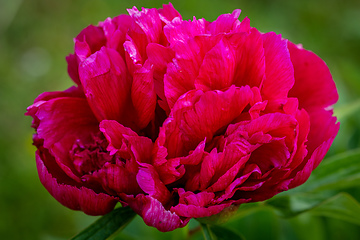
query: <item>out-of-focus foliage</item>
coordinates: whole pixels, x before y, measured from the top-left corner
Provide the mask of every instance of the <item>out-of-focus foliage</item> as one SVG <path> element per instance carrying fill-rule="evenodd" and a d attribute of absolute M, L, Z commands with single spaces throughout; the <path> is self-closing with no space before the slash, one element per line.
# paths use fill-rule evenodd
<path fill-rule="evenodd" d="M 310 0 L 298 1 L 264 0 L 173 0 L 172 3 L 186 20 L 194 15 L 212 21 L 221 14 L 231 12 L 236 8 L 242 9 L 240 20 L 247 16 L 251 19 L 251 25 L 263 32 L 274 31 L 281 34 L 295 43 L 302 43 L 305 48 L 313 51 L 326 61 L 332 73 L 339 90 L 340 98 L 335 110 L 341 121 L 340 131 L 327 157 L 304 186 L 276 197 L 265 203 L 241 205 L 237 216 L 227 223 L 212 229 L 215 235 L 223 228 L 230 229 L 228 234 L 236 233 L 247 239 L 277 239 L 312 240 L 360 239 L 359 219 L 354 216 L 359 210 L 360 193 L 359 150 L 360 145 L 360 1 L 341 0 Z M 82 0 L 77 1 L 65 0 L 0 0 L 0 194 L 0 239 L 67 239 L 78 233 L 98 218 L 72 211 L 62 206 L 46 192 L 38 180 L 34 157 L 35 148 L 31 146 L 31 138 L 33 131 L 30 127 L 30 119 L 23 116 L 26 108 L 37 95 L 45 91 L 63 90 L 73 84 L 67 74 L 65 56 L 74 50 L 72 39 L 86 26 L 123 13 L 134 5 L 138 7 L 158 7 L 167 2 L 157 1 Z M 137 216 L 115 239 L 196 239 L 203 239 L 199 224 L 194 219 L 184 228 L 168 233 L 162 233 L 145 225 Z M 354 210 L 346 213 L 349 208 Z"/>

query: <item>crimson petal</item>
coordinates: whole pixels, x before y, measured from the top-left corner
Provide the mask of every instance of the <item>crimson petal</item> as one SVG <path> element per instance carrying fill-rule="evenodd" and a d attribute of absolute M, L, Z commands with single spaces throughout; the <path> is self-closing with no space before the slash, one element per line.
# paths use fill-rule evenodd
<path fill-rule="evenodd" d="M 91 141 L 91 136 L 98 132 L 98 123 L 87 103 L 86 99 L 73 97 L 61 97 L 59 98 L 55 98 L 48 101 L 40 101 L 29 107 L 28 110 L 29 114 L 33 115 L 38 125 L 37 128 L 37 137 L 44 140 L 43 146 L 53 155 L 61 168 L 71 177 L 79 181 L 79 177 L 74 174 L 73 163 L 69 157 L 69 153 L 76 140 L 83 142 Z"/>
<path fill-rule="evenodd" d="M 286 98 L 290 89 L 294 86 L 294 71 L 290 57 L 289 51 L 287 47 L 287 40 L 281 39 L 281 35 L 277 35 L 273 32 L 272 32 L 261 35 L 263 36 L 265 60 L 266 67 L 265 71 L 266 77 L 263 84 L 262 92 L 264 100 L 271 99 L 277 99 Z"/>
<path fill-rule="evenodd" d="M 117 202 L 116 198 L 113 197 L 104 193 L 97 193 L 90 189 L 83 186 L 79 187 L 75 186 L 76 182 L 73 182 L 74 185 L 72 185 L 60 182 L 55 176 L 60 172 L 57 168 L 54 177 L 50 171 L 52 169 L 48 169 L 40 155 L 39 149 L 36 153 L 36 160 L 37 168 L 39 176 L 41 182 L 51 195 L 58 201 L 65 206 L 71 209 L 76 210 L 80 210 L 89 215 L 103 215 L 112 211 Z"/>
<path fill-rule="evenodd" d="M 289 96 L 299 98 L 299 108 L 305 108 L 308 112 L 311 108 L 316 107 L 325 108 L 336 103 L 338 99 L 338 95 L 334 81 L 328 68 L 324 61 L 315 54 L 305 49 L 290 42 L 288 42 L 288 46 L 292 63 L 294 67 L 295 83 L 293 87 L 289 92 Z"/>
<path fill-rule="evenodd" d="M 122 123 L 132 125 L 129 122 L 129 111 L 128 103 L 130 96 L 131 81 L 128 74 L 124 61 L 119 54 L 115 50 L 104 47 L 101 50 L 92 55 L 81 64 L 79 69 L 80 79 L 90 106 L 99 121 L 106 119 L 117 120 Z M 124 114 L 126 110 L 127 114 Z"/>

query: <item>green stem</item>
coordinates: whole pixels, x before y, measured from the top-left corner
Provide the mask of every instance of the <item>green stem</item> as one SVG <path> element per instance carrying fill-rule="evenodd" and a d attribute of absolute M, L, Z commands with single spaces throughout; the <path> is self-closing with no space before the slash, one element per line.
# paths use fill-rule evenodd
<path fill-rule="evenodd" d="M 201 226 L 203 231 L 204 239 L 207 240 L 211 240 L 213 239 L 211 233 L 210 229 L 208 224 L 201 223 Z"/>

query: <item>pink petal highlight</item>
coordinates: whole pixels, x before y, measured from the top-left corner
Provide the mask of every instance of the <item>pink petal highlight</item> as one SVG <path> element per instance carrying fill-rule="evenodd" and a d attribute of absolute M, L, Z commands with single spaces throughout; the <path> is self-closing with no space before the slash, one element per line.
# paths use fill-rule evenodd
<path fill-rule="evenodd" d="M 146 164 L 141 164 L 141 167 L 136 177 L 136 179 L 141 189 L 150 196 L 156 199 L 162 203 L 165 204 L 169 201 L 170 197 L 170 193 L 169 191 L 164 184 L 159 178 L 159 176 L 155 169 L 152 165 Z"/>
<path fill-rule="evenodd" d="M 191 218 L 187 218 L 183 220 L 175 213 L 165 209 L 163 205 L 158 200 L 147 195 L 140 194 L 135 197 L 129 196 L 122 196 L 132 209 L 143 218 L 144 222 L 149 226 L 152 226 L 163 232 L 171 231 L 180 227 L 184 227 L 188 222 Z"/>

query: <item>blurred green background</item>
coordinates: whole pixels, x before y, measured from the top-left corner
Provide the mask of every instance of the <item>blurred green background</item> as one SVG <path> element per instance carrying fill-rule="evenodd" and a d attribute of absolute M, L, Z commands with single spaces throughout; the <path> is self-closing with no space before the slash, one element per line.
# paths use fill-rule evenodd
<path fill-rule="evenodd" d="M 126 8 L 137 7 L 160 8 L 165 1 L 75 0 L 0 0 L 0 176 L 0 239 L 68 239 L 94 221 L 97 217 L 90 217 L 80 212 L 72 211 L 62 206 L 47 193 L 38 180 L 34 157 L 35 148 L 31 144 L 33 131 L 30 117 L 25 117 L 24 112 L 37 95 L 45 91 L 63 90 L 73 84 L 67 74 L 65 56 L 73 51 L 73 38 L 86 26 L 126 12 Z M 340 99 L 335 108 L 341 122 L 341 129 L 328 155 L 332 155 L 360 147 L 360 0 L 315 0 L 293 1 L 267 0 L 172 0 L 173 5 L 182 15 L 185 20 L 194 16 L 212 21 L 216 19 L 218 15 L 231 12 L 236 8 L 242 9 L 240 20 L 246 16 L 250 18 L 252 26 L 263 32 L 274 31 L 295 43 L 302 43 L 304 48 L 312 50 L 327 62 L 339 90 Z M 264 209 L 248 215 L 227 225 L 251 239 L 360 239 L 359 226 L 348 222 L 309 214 L 303 214 L 291 219 L 279 218 L 272 210 Z M 184 239 L 186 229 L 177 230 L 173 233 L 162 234 L 151 228 L 145 227 L 141 219 L 137 217 L 125 230 L 121 237 L 128 239 Z M 343 189 L 360 201 L 360 186 Z M 202 235 L 198 231 L 197 235 L 200 240 Z M 196 222 L 191 222 L 190 226 L 196 226 Z"/>

